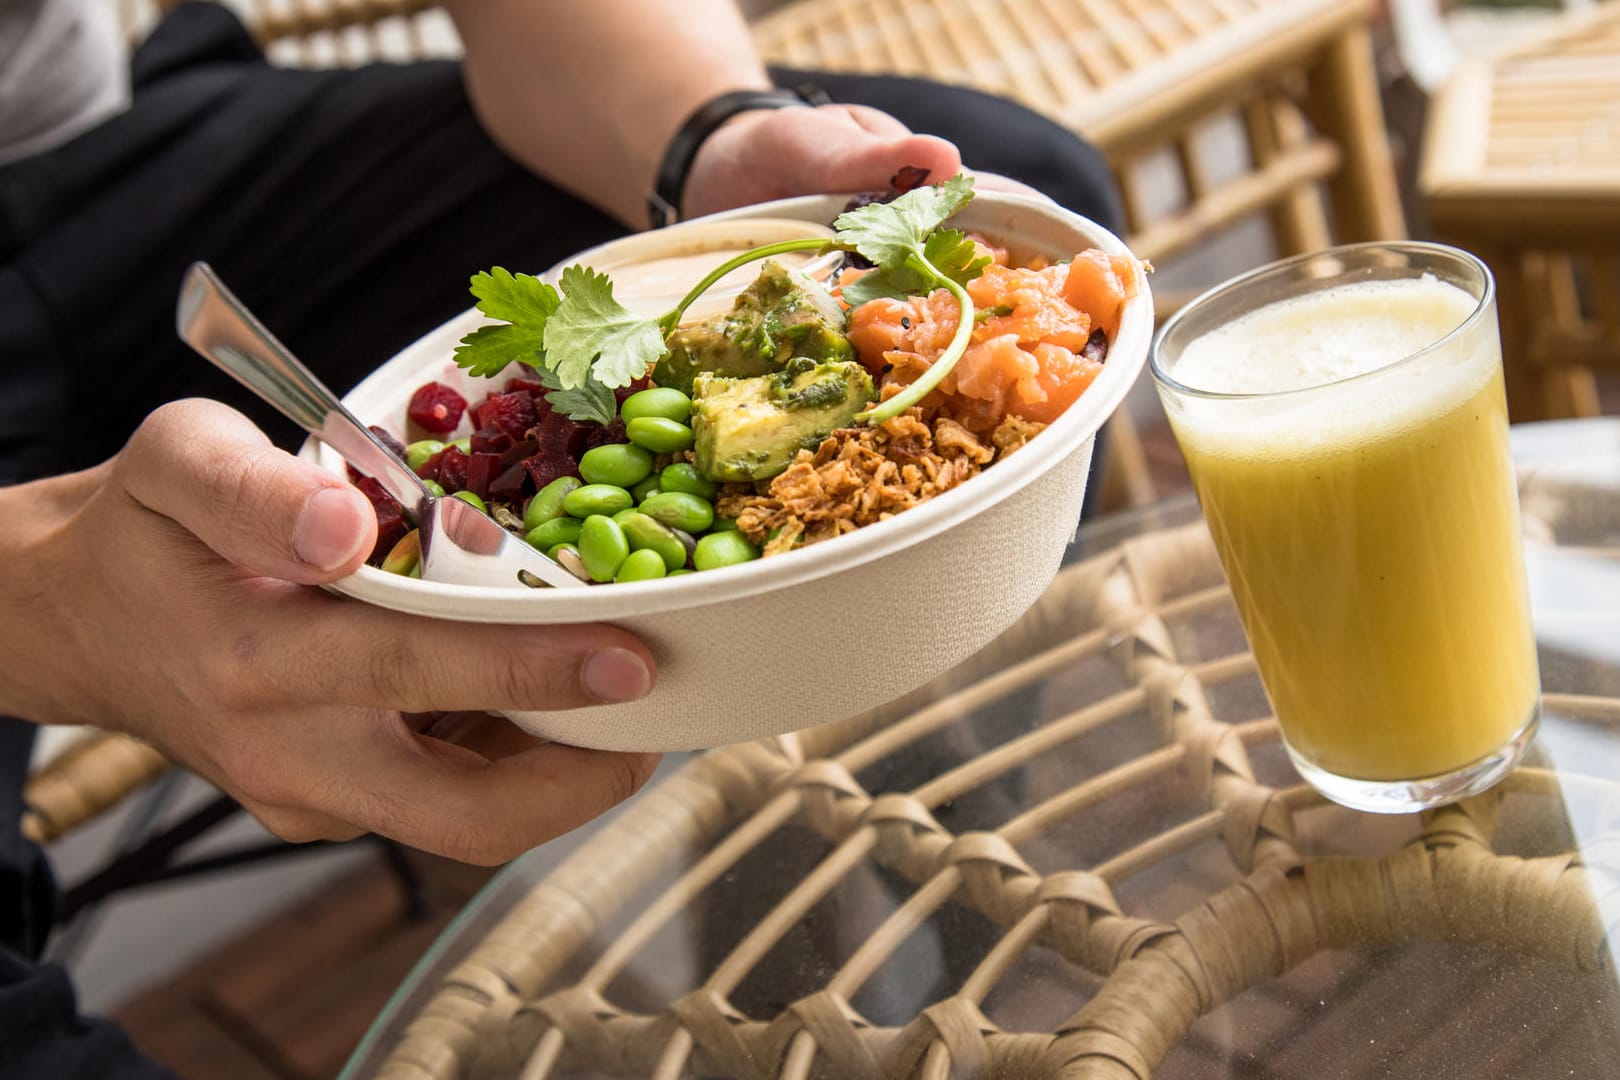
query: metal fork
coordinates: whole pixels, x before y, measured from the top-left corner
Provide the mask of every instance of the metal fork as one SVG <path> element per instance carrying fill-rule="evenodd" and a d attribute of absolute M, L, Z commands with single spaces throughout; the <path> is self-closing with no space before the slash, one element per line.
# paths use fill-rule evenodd
<path fill-rule="evenodd" d="M 422 579 L 463 585 L 527 587 L 520 571 L 556 587 L 582 586 L 586 583 L 518 538 L 471 504 L 456 498 L 435 498 L 411 469 L 341 404 L 337 397 L 279 343 L 220 281 L 210 266 L 198 261 L 186 273 L 177 305 L 178 335 L 198 352 L 327 445 L 359 471 L 374 478 L 414 518 L 420 530 Z"/>

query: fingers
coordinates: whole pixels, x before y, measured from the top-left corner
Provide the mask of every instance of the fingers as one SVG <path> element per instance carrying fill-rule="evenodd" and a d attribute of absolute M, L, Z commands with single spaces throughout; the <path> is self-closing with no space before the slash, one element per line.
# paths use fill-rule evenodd
<path fill-rule="evenodd" d="M 397 718 L 377 728 L 364 751 L 345 758 L 343 785 L 334 788 L 335 802 L 324 810 L 337 818 L 429 852 L 464 861 L 488 865 L 498 864 L 591 820 L 636 792 L 654 771 L 660 755 L 608 752 L 548 743 L 491 761 L 445 756 L 427 744 L 437 741 L 417 735 Z"/>
<path fill-rule="evenodd" d="M 1017 180 L 994 173 L 975 170 L 967 170 L 973 177 L 976 191 L 995 191 L 1020 195 L 1049 202 L 1053 201 L 1048 196 L 1034 188 Z"/>
<path fill-rule="evenodd" d="M 246 710 L 279 702 L 356 705 L 419 713 L 471 710 L 551 710 L 639 699 L 652 689 L 657 667 L 649 649 L 629 632 L 607 625 L 515 626 L 438 622 L 297 589 L 265 605 L 255 623 L 212 659 L 217 695 Z"/>
<path fill-rule="evenodd" d="M 218 402 L 196 399 L 169 404 L 153 413 L 134 434 L 115 466 L 115 478 L 137 503 L 178 523 L 227 560 L 254 573 L 304 584 L 332 581 L 353 572 L 370 553 L 376 537 L 376 518 L 366 498 L 337 476 L 275 448 L 246 418 Z"/>

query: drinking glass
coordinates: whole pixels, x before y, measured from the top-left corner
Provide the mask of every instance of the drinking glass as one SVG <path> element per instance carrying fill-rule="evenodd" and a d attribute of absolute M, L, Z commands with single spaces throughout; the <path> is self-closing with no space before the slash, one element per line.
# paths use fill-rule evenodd
<path fill-rule="evenodd" d="M 1534 734 L 1540 711 L 1539 675 L 1530 618 L 1492 276 L 1480 260 L 1454 248 L 1418 243 L 1356 244 L 1287 259 L 1231 280 L 1204 294 L 1166 323 L 1151 352 L 1151 370 L 1210 528 L 1290 757 L 1302 776 L 1331 800 L 1359 809 L 1393 813 L 1420 810 L 1482 792 L 1510 771 Z M 1198 389 L 1177 378 L 1178 367 L 1199 338 L 1284 300 L 1299 318 L 1266 344 L 1233 354 L 1259 382 L 1236 393 Z M 1421 345 L 1369 371 L 1285 390 L 1267 387 L 1258 366 L 1284 360 L 1297 366 L 1372 347 L 1389 320 L 1403 318 L 1406 334 L 1423 333 Z M 1463 291 L 1460 320 L 1420 321 L 1393 300 L 1439 281 Z M 1362 303 L 1340 286 L 1369 282 L 1383 301 Z M 1253 318 L 1226 332 L 1241 337 Z"/>

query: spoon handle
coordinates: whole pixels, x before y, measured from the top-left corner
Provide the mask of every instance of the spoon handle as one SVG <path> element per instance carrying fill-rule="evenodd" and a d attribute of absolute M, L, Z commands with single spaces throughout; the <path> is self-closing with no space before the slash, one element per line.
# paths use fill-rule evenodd
<path fill-rule="evenodd" d="M 373 477 L 408 510 L 419 511 L 430 496 L 418 476 L 341 404 L 337 397 L 260 323 L 223 284 L 208 264 L 196 261 L 186 273 L 176 310 L 179 336 L 210 361 L 330 447 L 361 472 Z"/>

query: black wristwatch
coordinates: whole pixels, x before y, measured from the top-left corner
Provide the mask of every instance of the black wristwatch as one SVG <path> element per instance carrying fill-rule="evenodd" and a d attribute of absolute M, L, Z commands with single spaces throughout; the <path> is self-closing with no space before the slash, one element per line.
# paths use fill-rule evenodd
<path fill-rule="evenodd" d="M 656 176 L 654 191 L 647 197 L 652 228 L 660 228 L 679 220 L 684 189 L 692 165 L 703 142 L 726 121 L 743 112 L 752 110 L 830 104 L 832 99 L 818 87 L 805 85 L 793 89 L 743 90 L 725 92 L 710 99 L 691 113 L 673 135 L 666 149 Z"/>

